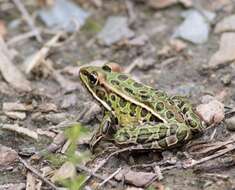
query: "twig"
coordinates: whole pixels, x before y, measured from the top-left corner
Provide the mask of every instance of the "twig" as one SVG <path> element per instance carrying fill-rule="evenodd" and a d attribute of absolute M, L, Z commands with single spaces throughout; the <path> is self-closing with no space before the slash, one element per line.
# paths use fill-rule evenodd
<path fill-rule="evenodd" d="M 8 41 L 7 44 L 8 46 L 13 45 L 16 43 L 18 43 L 18 42 L 32 37 L 35 36 L 35 31 L 31 31 L 15 36 Z"/>
<path fill-rule="evenodd" d="M 121 167 L 119 168 L 113 173 L 102 182 L 97 186 L 101 187 L 115 176 L 120 172 L 122 168 Z"/>
<path fill-rule="evenodd" d="M 40 172 L 39 172 L 33 167 L 23 159 L 19 156 L 18 157 L 19 161 L 29 170 L 40 179 L 51 187 L 52 187 L 52 189 L 58 190 L 60 189 L 51 182 L 40 174 Z"/>
<path fill-rule="evenodd" d="M 203 158 L 199 160 L 192 160 L 192 163 L 190 164 L 185 163 L 183 166 L 185 168 L 190 168 L 194 166 L 202 163 L 212 159 L 216 158 L 225 154 L 235 149 L 235 145 L 234 144 L 226 147 L 229 147 L 225 149 L 220 151 L 217 153 Z"/>
<path fill-rule="evenodd" d="M 41 37 L 39 32 L 35 25 L 33 20 L 32 20 L 30 15 L 23 4 L 22 4 L 21 0 L 13 0 L 13 1 L 17 7 L 18 9 L 26 20 L 27 23 L 34 33 L 36 38 L 39 42 L 42 42 L 42 37 Z"/>
<path fill-rule="evenodd" d="M 89 178 L 91 176 L 93 176 L 104 181 L 108 178 L 106 178 L 104 177 L 98 174 L 97 174 L 93 171 L 84 166 L 80 165 L 77 165 L 76 168 L 81 171 L 81 170 L 84 171 L 89 174 Z M 112 180 L 111 180 L 106 181 L 112 185 L 112 186 L 116 186 L 117 184 L 116 182 Z M 83 185 L 86 183 L 87 179 L 85 179 L 83 183 Z"/>

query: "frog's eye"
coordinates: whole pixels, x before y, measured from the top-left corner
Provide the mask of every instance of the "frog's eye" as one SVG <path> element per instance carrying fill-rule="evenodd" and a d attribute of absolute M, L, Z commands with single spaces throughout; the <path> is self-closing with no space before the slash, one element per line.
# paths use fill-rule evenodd
<path fill-rule="evenodd" d="M 102 66 L 102 68 L 104 71 L 111 72 L 112 70 L 112 69 L 109 65 L 106 65 Z"/>
<path fill-rule="evenodd" d="M 98 83 L 97 73 L 95 72 L 93 72 L 89 74 L 88 77 L 88 78 L 90 82 L 90 84 L 95 85 Z"/>

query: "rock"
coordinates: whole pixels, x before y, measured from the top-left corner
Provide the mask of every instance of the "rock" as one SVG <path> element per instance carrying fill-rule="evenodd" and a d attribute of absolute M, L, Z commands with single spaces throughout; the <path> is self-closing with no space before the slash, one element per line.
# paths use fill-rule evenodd
<path fill-rule="evenodd" d="M 212 68 L 217 68 L 219 65 L 224 64 L 233 63 L 231 62 L 235 61 L 235 33 L 229 32 L 231 33 L 223 33 L 220 41 L 220 45 L 219 49 L 211 58 L 208 65 Z"/>
<path fill-rule="evenodd" d="M 97 37 L 102 44 L 110 46 L 114 43 L 118 42 L 123 39 L 127 38 L 128 39 L 134 36 L 134 32 L 128 28 L 128 25 L 127 18 L 122 16 L 110 16 L 107 21 L 104 27 Z"/>
<path fill-rule="evenodd" d="M 61 167 L 60 169 L 56 171 L 54 175 L 52 176 L 51 181 L 55 183 L 55 182 L 59 182 L 66 179 L 70 179 L 74 177 L 75 177 L 76 173 L 76 169 L 73 163 L 69 162 L 65 162 Z"/>
<path fill-rule="evenodd" d="M 219 22 L 216 26 L 214 31 L 216 32 L 214 33 L 230 32 L 234 32 L 235 30 L 235 15 L 231 15 L 227 17 L 226 17 Z"/>
<path fill-rule="evenodd" d="M 8 147 L 1 145 L 0 146 L 0 167 L 4 167 L 8 166 L 16 161 L 18 157 L 18 155 L 16 151 Z"/>
<path fill-rule="evenodd" d="M 10 183 L 12 184 L 6 184 L 0 185 L 0 190 L 24 190 L 26 187 L 25 183 L 14 183 L 16 184 Z"/>
<path fill-rule="evenodd" d="M 13 119 L 17 119 L 24 120 L 26 117 L 26 113 L 25 112 L 11 111 L 5 111 L 4 114 L 10 118 Z"/>
<path fill-rule="evenodd" d="M 38 106 L 38 110 L 43 113 L 52 112 L 50 111 L 57 112 L 58 110 L 57 105 L 53 103 L 43 103 Z"/>
<path fill-rule="evenodd" d="M 52 28 L 55 29 L 63 29 L 67 31 L 68 32 L 74 32 L 83 25 L 88 17 L 91 14 L 81 8 L 76 4 L 68 0 L 57 0 L 53 2 L 53 6 L 44 8 L 39 11 L 39 15 L 41 19 L 47 26 Z"/>
<path fill-rule="evenodd" d="M 210 29 L 210 24 L 208 21 L 212 22 L 215 17 L 215 14 L 211 12 L 205 11 L 203 11 L 203 15 L 197 11 L 195 10 L 191 10 L 183 12 L 182 16 L 186 19 L 185 20 L 176 30 L 173 35 L 173 37 L 179 37 L 186 40 L 196 44 L 201 44 L 206 42 L 207 41 Z M 193 31 L 192 29 L 193 27 Z"/>
<path fill-rule="evenodd" d="M 78 100 L 76 95 L 74 94 L 67 94 L 69 95 L 65 95 L 63 99 L 63 101 L 61 105 L 62 108 L 68 108 L 76 105 L 77 104 L 77 100 Z"/>
<path fill-rule="evenodd" d="M 231 84 L 232 80 L 232 76 L 230 74 L 226 74 L 222 76 L 221 80 L 223 84 L 227 86 L 227 85 Z"/>
<path fill-rule="evenodd" d="M 231 131 L 235 131 L 235 116 L 232 117 L 228 119 L 225 120 L 227 121 L 225 121 L 227 125 L 226 128 Z"/>
<path fill-rule="evenodd" d="M 184 50 L 187 46 L 187 44 L 181 40 L 177 39 L 172 39 L 171 41 L 170 39 L 170 44 L 173 49 L 177 52 L 180 52 Z"/>
<path fill-rule="evenodd" d="M 24 104 L 16 102 L 4 102 L 2 108 L 3 111 L 27 111 L 32 110 L 32 106 L 28 106 Z"/>
<path fill-rule="evenodd" d="M 223 104 L 217 100 L 213 100 L 208 103 L 204 104 L 201 104 L 196 107 L 196 110 L 199 115 L 206 123 L 210 125 L 211 124 L 217 124 L 221 122 L 224 118 L 225 117 L 224 108 L 224 104 Z"/>
<path fill-rule="evenodd" d="M 124 178 L 126 183 L 134 185 L 137 187 L 142 187 L 146 186 L 146 184 L 150 183 L 156 176 L 156 174 L 155 173 L 145 172 L 138 172 L 126 169 L 122 169 L 115 177 L 115 179 L 119 181 Z"/>

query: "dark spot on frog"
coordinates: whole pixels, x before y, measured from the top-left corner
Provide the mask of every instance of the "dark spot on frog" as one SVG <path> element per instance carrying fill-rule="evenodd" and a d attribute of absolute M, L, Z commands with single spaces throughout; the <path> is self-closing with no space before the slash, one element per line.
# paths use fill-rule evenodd
<path fill-rule="evenodd" d="M 105 65 L 101 68 L 105 71 L 110 72 L 112 71 L 111 67 L 107 66 L 109 65 Z"/>
<path fill-rule="evenodd" d="M 106 98 L 105 97 L 105 92 L 103 90 L 97 89 L 96 92 L 97 96 L 102 99 Z"/>
<path fill-rule="evenodd" d="M 146 95 L 141 95 L 141 99 L 143 100 L 147 100 L 150 99 L 150 96 Z"/>
<path fill-rule="evenodd" d="M 130 109 L 132 112 L 136 112 L 136 110 L 137 106 L 135 104 L 131 103 L 130 105 Z"/>
<path fill-rule="evenodd" d="M 148 113 L 148 111 L 146 109 L 142 108 L 141 111 L 141 117 L 145 117 Z"/>
<path fill-rule="evenodd" d="M 139 88 L 144 86 L 140 83 L 134 82 L 133 85 L 133 87 Z"/>
<path fill-rule="evenodd" d="M 162 111 L 164 108 L 164 103 L 162 102 L 158 102 L 155 107 L 156 111 Z"/>
<path fill-rule="evenodd" d="M 125 107 L 127 103 L 127 101 L 125 100 L 126 99 L 120 98 L 119 103 L 120 108 L 121 107 Z"/>
<path fill-rule="evenodd" d="M 129 93 L 132 94 L 133 94 L 133 90 L 129 88 L 125 87 L 124 90 Z"/>
<path fill-rule="evenodd" d="M 140 94 L 147 94 L 147 91 L 142 90 L 138 92 L 142 93 Z"/>
<path fill-rule="evenodd" d="M 123 74 L 120 74 L 120 76 L 119 74 L 117 78 L 122 81 L 124 81 L 128 79 L 128 76 Z"/>
<path fill-rule="evenodd" d="M 113 93 L 111 96 L 111 100 L 114 101 L 116 101 L 116 97 Z"/>
<path fill-rule="evenodd" d="M 119 85 L 120 84 L 119 81 L 115 80 L 111 80 L 111 83 L 114 85 Z"/>
<path fill-rule="evenodd" d="M 175 116 L 174 115 L 172 111 L 167 111 L 166 113 L 166 117 L 169 119 L 171 119 Z"/>

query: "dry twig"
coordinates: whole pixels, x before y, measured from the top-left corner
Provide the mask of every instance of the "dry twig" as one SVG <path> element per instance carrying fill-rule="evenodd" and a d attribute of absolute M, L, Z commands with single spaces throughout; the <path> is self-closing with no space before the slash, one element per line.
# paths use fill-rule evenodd
<path fill-rule="evenodd" d="M 77 169 L 81 171 L 81 170 L 84 171 L 89 174 L 89 179 L 91 175 L 92 176 L 93 176 L 104 181 L 104 180 L 108 179 L 104 177 L 98 174 L 97 174 L 93 171 L 84 166 L 80 165 L 75 166 L 77 167 Z M 108 180 L 107 182 L 111 184 L 112 186 L 116 186 L 117 184 L 116 182 L 112 180 Z M 84 184 L 86 183 L 88 179 L 86 178 L 83 183 Z"/>
<path fill-rule="evenodd" d="M 101 187 L 105 184 L 115 176 L 123 169 L 121 167 L 119 168 L 108 177 L 102 182 L 99 184 L 99 187 Z"/>
<path fill-rule="evenodd" d="M 40 33 L 36 27 L 34 22 L 30 15 L 23 4 L 22 4 L 21 0 L 13 0 L 13 1 L 17 7 L 18 9 L 21 13 L 25 19 L 31 29 L 34 33 L 35 36 L 38 41 L 38 42 L 42 42 L 42 36 L 41 38 Z"/>
<path fill-rule="evenodd" d="M 23 159 L 20 157 L 18 157 L 19 161 L 30 171 L 40 179 L 52 188 L 53 189 L 58 190 L 60 189 L 56 186 L 54 184 L 44 177 L 43 176 L 40 172 L 39 172 L 32 166 Z"/>

